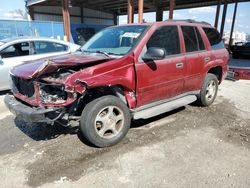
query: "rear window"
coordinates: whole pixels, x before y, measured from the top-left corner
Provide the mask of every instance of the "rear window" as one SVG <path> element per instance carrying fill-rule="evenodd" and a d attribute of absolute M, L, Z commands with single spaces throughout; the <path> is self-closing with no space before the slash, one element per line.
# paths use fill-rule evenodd
<path fill-rule="evenodd" d="M 208 39 L 210 43 L 212 49 L 220 49 L 224 48 L 224 44 L 219 33 L 216 29 L 212 28 L 203 28 L 204 32 L 205 32 Z"/>

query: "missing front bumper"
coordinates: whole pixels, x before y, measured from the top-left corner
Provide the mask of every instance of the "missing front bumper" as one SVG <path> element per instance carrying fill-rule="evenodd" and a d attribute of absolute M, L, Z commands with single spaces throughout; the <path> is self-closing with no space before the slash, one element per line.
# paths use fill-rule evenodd
<path fill-rule="evenodd" d="M 28 122 L 39 122 L 48 123 L 50 124 L 55 122 L 61 115 L 60 116 L 61 113 L 58 114 L 58 112 L 63 111 L 59 108 L 46 108 L 48 109 L 42 108 L 33 108 L 18 101 L 14 96 L 10 95 L 6 95 L 4 99 L 5 104 L 11 112 L 17 116 L 18 117 Z M 52 114 L 56 114 L 55 118 L 53 119 L 48 118 L 49 114 L 50 116 Z"/>

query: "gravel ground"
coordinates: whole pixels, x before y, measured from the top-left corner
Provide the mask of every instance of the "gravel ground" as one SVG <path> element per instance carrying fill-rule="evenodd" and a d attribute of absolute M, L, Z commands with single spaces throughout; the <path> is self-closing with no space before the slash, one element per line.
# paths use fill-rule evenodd
<path fill-rule="evenodd" d="M 49 126 L 33 124 L 28 124 L 10 114 L 2 103 L 3 93 L 0 98 L 0 187 L 73 187 L 134 187 L 244 187 L 250 187 L 250 94 L 250 81 L 224 81 L 220 88 L 218 96 L 214 104 L 206 109 L 194 106 L 187 106 L 165 114 L 146 120 L 135 121 L 125 139 L 117 145 L 109 148 L 99 149 L 88 145 L 76 128 L 63 128 L 59 126 Z"/>

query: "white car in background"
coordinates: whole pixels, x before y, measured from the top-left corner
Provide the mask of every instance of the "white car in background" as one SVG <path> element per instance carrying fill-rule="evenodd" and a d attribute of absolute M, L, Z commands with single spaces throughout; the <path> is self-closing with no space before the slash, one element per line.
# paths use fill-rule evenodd
<path fill-rule="evenodd" d="M 75 44 L 66 42 L 59 40 L 49 38 L 35 37 L 20 37 L 16 38 L 6 39 L 0 41 L 0 77 L 1 75 L 0 82 L 0 91 L 6 90 L 10 89 L 9 82 L 9 72 L 11 68 L 15 66 L 23 63 L 27 61 L 35 60 L 48 57 L 62 55 L 74 52 L 78 50 L 80 46 Z"/>

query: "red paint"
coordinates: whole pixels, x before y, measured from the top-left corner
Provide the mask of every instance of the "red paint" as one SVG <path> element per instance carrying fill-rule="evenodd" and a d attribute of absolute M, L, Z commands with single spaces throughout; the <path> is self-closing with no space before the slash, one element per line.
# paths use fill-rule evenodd
<path fill-rule="evenodd" d="M 239 79 L 250 80 L 250 69 L 248 68 L 233 67 L 229 67 L 229 70 L 234 72 L 234 79 L 239 80 Z"/>
<path fill-rule="evenodd" d="M 31 100 L 19 93 L 15 93 L 16 97 L 34 106 L 67 106 L 77 99 L 73 93 L 81 93 L 88 89 L 101 86 L 120 86 L 124 88 L 124 94 L 130 108 L 135 108 L 156 101 L 176 96 L 189 91 L 200 90 L 205 76 L 209 70 L 214 67 L 221 67 L 223 71 L 223 79 L 227 73 L 228 55 L 226 49 L 216 50 L 211 50 L 209 42 L 201 28 L 202 24 L 197 24 L 182 22 L 167 21 L 167 22 L 145 23 L 150 27 L 134 50 L 127 55 L 123 57 L 115 59 L 102 56 L 86 55 L 67 55 L 51 59 L 49 63 L 41 69 L 44 60 L 34 62 L 27 64 L 20 65 L 12 70 L 12 74 L 21 78 L 38 80 L 41 75 L 53 72 L 60 68 L 82 66 L 81 70 L 74 73 L 61 80 L 52 80 L 46 78 L 48 82 L 64 84 L 69 96 L 66 102 L 62 104 L 41 104 L 37 88 L 35 99 Z M 180 38 L 180 46 L 181 54 L 160 60 L 148 63 L 139 60 L 140 53 L 147 42 L 156 29 L 165 25 L 177 25 Z M 186 25 L 197 26 L 200 31 L 206 47 L 205 51 L 190 53 L 185 53 L 185 48 L 184 41 L 180 25 Z M 176 68 L 176 63 L 183 63 L 183 68 L 179 69 Z M 210 62 L 204 62 L 205 56 L 210 58 Z M 40 68 L 40 71 L 36 71 Z"/>
<path fill-rule="evenodd" d="M 44 68 L 41 72 L 37 72 L 38 69 L 45 64 L 47 60 L 46 59 L 42 59 L 37 61 L 32 62 L 23 64 L 15 67 L 11 70 L 11 73 L 16 76 L 21 78 L 28 79 L 38 77 L 44 73 L 48 73 L 53 72 L 60 68 L 66 67 L 81 66 L 86 65 L 97 64 L 97 63 L 110 60 L 111 58 L 106 57 L 102 56 L 95 56 L 76 54 L 69 54 L 71 55 L 66 55 L 49 59 L 50 63 L 46 66 Z"/>

